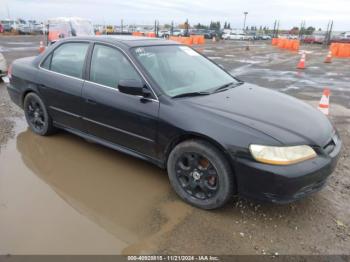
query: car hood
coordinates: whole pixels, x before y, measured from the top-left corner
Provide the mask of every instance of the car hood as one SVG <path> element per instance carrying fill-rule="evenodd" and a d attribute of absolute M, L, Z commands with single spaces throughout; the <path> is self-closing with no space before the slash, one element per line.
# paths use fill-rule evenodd
<path fill-rule="evenodd" d="M 189 106 L 199 108 L 207 113 L 218 115 L 253 128 L 272 137 L 285 145 L 291 145 L 306 144 L 323 147 L 331 138 L 335 131 L 327 117 L 323 115 L 320 111 L 301 101 L 288 95 L 250 84 L 243 84 L 243 85 L 224 91 L 205 96 L 193 97 L 181 100 Z"/>

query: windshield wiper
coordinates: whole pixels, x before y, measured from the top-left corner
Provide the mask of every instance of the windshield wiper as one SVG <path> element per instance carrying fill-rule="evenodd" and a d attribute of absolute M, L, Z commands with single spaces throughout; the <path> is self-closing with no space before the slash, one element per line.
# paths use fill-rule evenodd
<path fill-rule="evenodd" d="M 174 98 L 186 97 L 195 96 L 209 95 L 212 93 L 208 92 L 187 92 L 189 93 L 184 93 L 171 97 Z"/>
<path fill-rule="evenodd" d="M 240 82 L 231 82 L 227 84 L 225 84 L 215 89 L 214 90 L 212 93 L 215 93 L 227 90 L 231 88 L 233 88 L 243 84 L 244 82 L 242 81 L 238 81 Z"/>

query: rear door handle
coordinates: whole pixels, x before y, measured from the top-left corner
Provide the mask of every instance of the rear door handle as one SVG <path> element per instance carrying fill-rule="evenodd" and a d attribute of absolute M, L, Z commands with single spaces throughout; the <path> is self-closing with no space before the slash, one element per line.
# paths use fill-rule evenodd
<path fill-rule="evenodd" d="M 97 104 L 97 102 L 91 99 L 86 99 L 86 102 L 90 104 L 95 105 Z"/>

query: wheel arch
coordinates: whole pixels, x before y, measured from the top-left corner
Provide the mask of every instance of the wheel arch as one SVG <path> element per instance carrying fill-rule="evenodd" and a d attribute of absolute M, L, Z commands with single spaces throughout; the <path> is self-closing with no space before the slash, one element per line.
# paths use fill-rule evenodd
<path fill-rule="evenodd" d="M 168 144 L 165 151 L 164 166 L 166 167 L 169 156 L 172 150 L 179 144 L 185 141 L 190 140 L 196 139 L 201 140 L 208 142 L 217 148 L 221 152 L 222 152 L 229 164 L 232 170 L 233 173 L 234 171 L 234 166 L 232 162 L 232 158 L 230 156 L 229 152 L 217 141 L 205 135 L 199 133 L 189 132 L 191 133 L 186 133 L 178 136 L 172 139 Z"/>
<path fill-rule="evenodd" d="M 169 156 L 172 150 L 179 144 L 185 141 L 196 139 L 208 142 L 209 143 L 218 149 L 222 153 L 229 165 L 231 169 L 233 179 L 234 183 L 234 193 L 235 195 L 238 191 L 238 184 L 237 178 L 235 173 L 235 169 L 234 162 L 228 151 L 217 141 L 205 135 L 198 133 L 186 133 L 181 135 L 174 138 L 168 145 L 166 149 L 165 157 L 164 162 L 164 168 L 166 169 Z"/>
<path fill-rule="evenodd" d="M 23 91 L 20 102 L 21 102 L 21 106 L 23 109 L 24 104 L 24 100 L 26 96 L 30 93 L 34 93 L 40 97 L 41 97 L 39 92 L 36 86 L 34 85 L 28 85 L 28 87 Z"/>

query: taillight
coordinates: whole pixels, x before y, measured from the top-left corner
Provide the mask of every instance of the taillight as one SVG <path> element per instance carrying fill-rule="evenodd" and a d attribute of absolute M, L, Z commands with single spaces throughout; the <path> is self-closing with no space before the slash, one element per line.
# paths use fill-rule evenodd
<path fill-rule="evenodd" d="M 12 77 L 12 64 L 8 67 L 8 71 L 7 75 L 10 80 Z"/>

